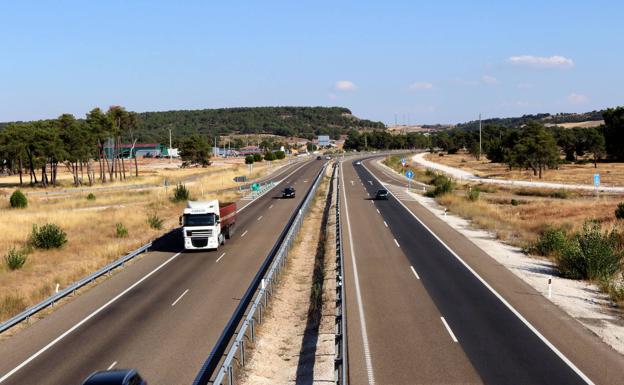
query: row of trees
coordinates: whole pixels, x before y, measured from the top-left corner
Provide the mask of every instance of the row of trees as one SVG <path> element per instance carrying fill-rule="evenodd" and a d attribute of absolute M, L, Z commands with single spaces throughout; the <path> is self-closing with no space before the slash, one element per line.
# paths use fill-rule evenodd
<path fill-rule="evenodd" d="M 84 119 L 79 120 L 70 114 L 63 114 L 56 119 L 8 124 L 0 133 L 0 171 L 10 174 L 19 174 L 20 184 L 24 183 L 24 173 L 28 174 L 29 184 L 56 185 L 59 165 L 65 165 L 72 174 L 74 184 L 79 185 L 85 182 L 85 172 L 89 186 L 96 181 L 95 159 L 98 163 L 98 178 L 103 183 L 108 180 L 125 179 L 130 172 L 126 167 L 126 162 L 122 156 L 121 147 L 122 140 L 131 140 L 136 143 L 135 132 L 137 125 L 137 115 L 119 106 L 111 106 L 105 114 L 99 107 L 91 110 Z M 138 175 L 138 163 L 134 160 L 135 175 Z"/>
<path fill-rule="evenodd" d="M 430 147 L 430 138 L 420 133 L 410 133 L 403 135 L 394 135 L 384 130 L 378 130 L 359 132 L 355 130 L 350 130 L 344 144 L 344 150 L 350 150 L 383 149 L 401 149 L 424 148 Z"/>

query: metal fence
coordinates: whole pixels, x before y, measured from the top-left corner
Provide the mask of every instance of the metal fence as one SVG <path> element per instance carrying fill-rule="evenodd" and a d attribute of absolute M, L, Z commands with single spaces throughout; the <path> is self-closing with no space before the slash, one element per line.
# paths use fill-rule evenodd
<path fill-rule="evenodd" d="M 348 385 L 348 366 L 347 343 L 347 327 L 346 302 L 344 282 L 345 281 L 344 266 L 344 256 L 342 244 L 342 230 L 340 218 L 340 192 L 341 188 L 339 175 L 340 169 L 336 163 L 334 170 L 334 176 L 336 187 L 335 223 L 336 241 L 336 305 L 335 328 L 335 362 L 334 367 L 336 384 L 343 385 Z"/>
<path fill-rule="evenodd" d="M 79 289 L 100 277 L 121 266 L 138 255 L 146 251 L 152 246 L 152 242 L 150 242 L 114 261 L 97 271 L 49 297 L 45 300 L 27 309 L 10 319 L 0 324 L 0 333 L 1 333 L 18 324 L 28 319 L 35 314 L 44 309 L 55 304 L 56 302 L 69 295 L 74 294 Z"/>
<path fill-rule="evenodd" d="M 273 294 L 273 289 L 278 275 L 284 268 L 290 248 L 298 233 L 326 168 L 325 165 L 317 175 L 310 189 L 291 217 L 271 251 L 250 285 L 205 363 L 195 379 L 193 385 L 205 385 L 209 383 L 216 385 L 225 383 L 233 385 L 235 380 L 235 370 L 244 365 L 246 358 L 246 345 L 255 341 L 255 325 L 262 322 L 264 310 Z"/>

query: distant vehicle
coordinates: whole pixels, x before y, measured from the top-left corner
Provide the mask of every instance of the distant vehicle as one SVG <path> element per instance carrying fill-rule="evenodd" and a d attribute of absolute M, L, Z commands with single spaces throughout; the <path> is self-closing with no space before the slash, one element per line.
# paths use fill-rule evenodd
<path fill-rule="evenodd" d="M 356 160 L 355 165 L 361 165 L 361 161 L 357 161 Z"/>
<path fill-rule="evenodd" d="M 92 374 L 81 384 L 83 385 L 147 385 L 147 383 L 139 374 L 135 369 L 120 369 L 116 370 L 99 371 Z"/>
<path fill-rule="evenodd" d="M 323 158 L 320 156 L 321 155 L 317 156 L 316 160 L 320 160 Z"/>
<path fill-rule="evenodd" d="M 388 191 L 385 189 L 378 189 L 376 192 L 374 199 L 377 200 L 387 200 L 388 198 Z"/>
<path fill-rule="evenodd" d="M 327 160 L 331 160 L 331 158 L 329 155 L 324 158 Z"/>
<path fill-rule="evenodd" d="M 282 198 L 295 198 L 295 189 L 292 187 L 288 187 L 284 189 L 282 194 Z"/>
<path fill-rule="evenodd" d="M 201 249 L 218 249 L 218 246 L 224 244 L 226 239 L 230 239 L 234 232 L 234 227 L 236 219 L 237 208 L 235 202 L 220 202 L 216 200 L 210 201 L 189 201 L 180 218 L 184 241 L 184 248 L 188 250 Z"/>

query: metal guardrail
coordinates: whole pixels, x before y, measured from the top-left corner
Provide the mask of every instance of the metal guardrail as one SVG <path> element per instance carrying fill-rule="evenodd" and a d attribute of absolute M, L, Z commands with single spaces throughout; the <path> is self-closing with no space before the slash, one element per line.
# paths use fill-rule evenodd
<path fill-rule="evenodd" d="M 288 253 L 294 240 L 300 229 L 303 220 L 325 171 L 325 165 L 317 175 L 312 186 L 289 220 L 281 234 L 246 291 L 212 351 L 194 380 L 193 385 L 221 385 L 227 377 L 228 385 L 233 385 L 235 376 L 235 361 L 241 368 L 245 363 L 245 347 L 248 341 L 254 342 L 255 338 L 255 325 L 262 322 L 263 313 L 268 303 L 269 297 L 273 296 L 273 289 L 277 276 L 282 270 L 285 265 Z"/>
<path fill-rule="evenodd" d="M 105 274 L 123 265 L 129 260 L 146 251 L 152 246 L 152 242 L 150 242 L 114 261 L 88 276 L 74 283 L 63 290 L 56 293 L 45 300 L 27 309 L 10 319 L 0 324 L 0 333 L 1 333 L 22 322 L 29 319 L 33 315 L 46 308 L 53 305 L 58 301 L 70 294 L 74 294 L 79 289 Z"/>
<path fill-rule="evenodd" d="M 339 167 L 336 163 L 334 170 L 334 175 L 336 182 L 335 228 L 336 236 L 336 298 L 335 335 L 335 359 L 334 363 L 335 381 L 337 385 L 348 385 L 348 365 L 347 342 L 347 325 L 346 302 L 344 282 L 345 281 L 344 266 L 344 256 L 342 244 L 342 230 L 340 218 L 340 190 L 341 188 L 339 174 Z"/>
<path fill-rule="evenodd" d="M 243 199 L 255 199 L 261 196 L 272 189 L 276 184 L 272 181 L 261 184 L 260 183 L 260 187 L 257 191 L 253 191 L 245 196 Z"/>

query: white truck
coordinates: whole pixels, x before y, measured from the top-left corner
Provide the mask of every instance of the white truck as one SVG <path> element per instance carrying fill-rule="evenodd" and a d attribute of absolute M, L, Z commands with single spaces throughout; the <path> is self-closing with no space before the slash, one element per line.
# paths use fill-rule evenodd
<path fill-rule="evenodd" d="M 237 210 L 235 202 L 220 203 L 217 199 L 211 201 L 189 201 L 180 218 L 180 223 L 184 241 L 184 248 L 188 250 L 207 249 L 215 250 L 233 235 Z"/>

